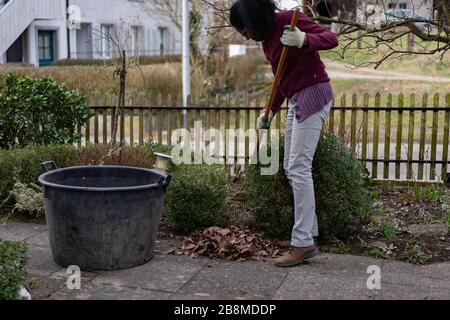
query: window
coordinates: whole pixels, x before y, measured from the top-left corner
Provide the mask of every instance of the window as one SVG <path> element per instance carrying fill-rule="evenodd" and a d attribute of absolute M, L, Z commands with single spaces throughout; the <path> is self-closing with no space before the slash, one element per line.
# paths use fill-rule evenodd
<path fill-rule="evenodd" d="M 167 28 L 163 27 L 159 27 L 158 30 L 159 30 L 160 38 L 160 55 L 164 55 L 165 53 L 166 48 L 165 47 L 166 36 L 167 32 Z"/>
<path fill-rule="evenodd" d="M 54 32 L 52 31 L 38 31 L 38 51 L 39 65 L 42 66 L 47 66 L 51 64 L 54 60 Z"/>
<path fill-rule="evenodd" d="M 389 9 L 395 9 L 396 5 L 395 3 L 389 3 L 388 6 Z"/>
<path fill-rule="evenodd" d="M 111 38 L 113 30 L 113 25 L 102 25 L 101 28 L 101 41 L 102 39 L 101 48 L 101 56 L 104 58 L 111 58 L 112 56 L 112 51 Z"/>
<path fill-rule="evenodd" d="M 132 26 L 131 31 L 131 55 L 138 56 L 142 48 L 141 47 L 141 41 L 142 27 L 138 26 Z"/>
<path fill-rule="evenodd" d="M 407 4 L 405 3 L 400 3 L 399 5 L 399 9 L 406 9 L 407 8 Z"/>

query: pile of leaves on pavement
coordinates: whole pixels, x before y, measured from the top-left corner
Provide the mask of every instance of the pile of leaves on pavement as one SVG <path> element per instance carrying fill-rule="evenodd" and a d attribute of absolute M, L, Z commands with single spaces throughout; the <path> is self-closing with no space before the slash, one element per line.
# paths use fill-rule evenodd
<path fill-rule="evenodd" d="M 268 258 L 272 258 L 277 256 L 280 248 L 279 244 L 269 240 L 262 239 L 261 235 L 257 233 L 252 233 L 247 227 L 239 226 L 232 226 L 228 228 L 211 227 L 197 233 L 192 236 L 185 238 L 180 250 L 172 252 L 178 255 L 190 255 L 191 257 L 206 256 L 210 258 L 215 258 L 240 261 L 251 260 L 255 260 L 259 261 Z"/>

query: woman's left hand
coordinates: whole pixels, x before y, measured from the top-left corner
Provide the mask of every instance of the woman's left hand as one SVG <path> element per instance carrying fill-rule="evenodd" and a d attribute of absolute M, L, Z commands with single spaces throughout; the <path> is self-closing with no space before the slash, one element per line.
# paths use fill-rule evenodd
<path fill-rule="evenodd" d="M 305 42 L 306 35 L 304 31 L 303 33 L 297 26 L 293 31 L 290 31 L 290 26 L 285 26 L 285 29 L 282 38 L 280 39 L 283 45 L 288 46 L 301 48 L 304 46 Z"/>

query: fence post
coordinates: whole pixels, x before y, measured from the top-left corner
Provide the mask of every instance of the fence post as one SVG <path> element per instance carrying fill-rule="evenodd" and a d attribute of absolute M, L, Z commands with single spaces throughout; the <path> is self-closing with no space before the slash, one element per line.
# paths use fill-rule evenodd
<path fill-rule="evenodd" d="M 356 154 L 356 142 L 357 144 L 356 137 L 356 116 L 357 100 L 357 96 L 358 95 L 354 94 L 352 96 L 352 101 L 351 120 L 351 138 L 350 136 L 351 144 L 351 148 L 354 154 Z"/>
<path fill-rule="evenodd" d="M 328 128 L 329 126 L 329 131 L 330 133 L 334 133 L 334 113 L 335 115 L 334 107 L 336 106 L 335 102 L 335 98 L 333 95 L 332 103 L 332 107 L 330 111 L 329 118 L 329 123 Z"/>
<path fill-rule="evenodd" d="M 163 123 L 162 118 L 163 120 L 163 114 L 162 110 L 163 104 L 163 98 L 161 93 L 159 93 L 157 97 L 157 107 L 159 108 L 157 112 L 158 134 L 158 143 L 161 144 L 163 143 L 162 138 L 162 133 L 163 129 L 162 127 Z"/>
<path fill-rule="evenodd" d="M 415 95 L 414 93 L 410 95 L 409 121 L 408 135 L 408 139 L 407 166 L 407 178 L 408 180 L 412 178 L 412 166 L 414 143 L 414 125 L 415 103 Z"/>
<path fill-rule="evenodd" d="M 171 145 L 172 131 L 172 121 L 171 121 L 173 106 L 172 96 L 169 92 L 167 99 L 167 145 Z"/>
<path fill-rule="evenodd" d="M 130 125 L 130 145 L 133 146 L 134 142 L 134 113 L 135 109 L 131 108 L 129 111 L 130 117 L 129 121 Z M 134 106 L 135 102 L 134 99 L 130 98 L 130 105 L 133 106 Z"/>
<path fill-rule="evenodd" d="M 367 160 L 367 153 L 368 133 L 368 116 L 369 98 L 369 94 L 365 93 L 363 97 L 363 123 L 362 144 L 362 153 L 361 157 L 365 167 L 367 162 L 363 160 Z"/>
<path fill-rule="evenodd" d="M 376 179 L 378 175 L 378 162 L 377 160 L 379 156 L 378 154 L 379 146 L 379 110 L 381 103 L 381 96 L 379 92 L 378 91 L 375 95 L 375 103 L 374 108 L 375 106 L 374 115 L 373 140 L 372 151 L 373 149 L 372 156 L 373 159 L 372 164 L 372 176 L 375 180 Z"/>
<path fill-rule="evenodd" d="M 208 143 L 208 145 L 207 146 L 205 141 L 205 147 L 208 147 L 208 150 L 210 153 L 209 146 L 211 143 L 211 137 L 210 133 L 211 125 L 211 98 L 209 93 L 207 93 L 206 100 L 206 104 L 205 108 L 206 114 L 206 121 L 205 138 Z M 205 151 L 206 153 L 206 148 Z"/>
<path fill-rule="evenodd" d="M 229 110 L 231 103 L 231 95 L 229 94 L 228 93 L 226 97 L 225 108 L 226 108 L 225 115 L 225 130 L 224 139 L 225 143 L 224 148 L 224 153 L 226 161 L 225 165 L 226 164 L 228 163 L 228 158 L 225 156 L 228 156 L 229 152 L 228 153 L 229 138 L 227 132 L 228 127 L 229 129 L 230 123 L 230 110 Z"/>
<path fill-rule="evenodd" d="M 345 111 L 346 105 L 346 94 L 344 93 L 341 97 L 341 104 L 340 117 L 339 132 L 339 136 L 341 139 L 344 144 L 345 142 L 345 117 L 346 109 Z"/>
<path fill-rule="evenodd" d="M 143 105 L 141 105 L 139 111 L 139 145 L 143 145 L 144 143 L 144 137 L 143 139 L 144 133 L 144 122 L 143 109 Z M 141 104 L 143 104 L 142 102 Z"/>
<path fill-rule="evenodd" d="M 389 93 L 387 99 L 386 108 L 387 108 L 385 116 L 385 132 L 384 159 L 383 178 L 385 179 L 389 179 L 389 166 L 390 154 L 391 132 L 391 110 L 389 110 L 392 106 L 392 95 L 393 94 Z"/>
<path fill-rule="evenodd" d="M 424 108 L 421 112 L 421 123 L 420 130 L 419 155 L 418 174 L 417 176 L 418 180 L 423 179 L 424 173 L 424 163 L 422 162 L 424 159 L 425 147 L 426 125 L 426 113 L 427 113 L 425 109 Z M 422 100 L 422 107 L 425 108 L 427 107 L 428 94 L 424 92 Z"/>
<path fill-rule="evenodd" d="M 94 121 L 94 143 L 99 143 L 99 121 L 98 108 L 95 112 Z"/>
<path fill-rule="evenodd" d="M 103 131 L 102 129 L 103 139 L 103 144 L 107 144 L 108 142 L 107 136 L 108 134 L 107 128 L 109 127 L 107 126 L 108 120 L 108 109 L 103 109 L 102 112 L 102 118 L 103 124 L 102 122 Z"/>
<path fill-rule="evenodd" d="M 395 179 L 400 179 L 401 151 L 402 138 L 403 120 L 404 97 L 403 93 L 400 93 L 398 97 L 398 105 L 399 111 L 398 109 L 397 126 L 397 130 L 396 149 L 396 153 L 395 172 Z"/>
<path fill-rule="evenodd" d="M 122 143 L 125 138 L 125 113 L 126 113 L 125 109 L 125 105 L 124 105 L 120 107 L 119 112 L 120 113 L 119 116 L 119 139 L 121 143 Z"/>
<path fill-rule="evenodd" d="M 214 114 L 215 124 L 215 134 L 214 138 L 215 144 L 215 150 L 214 152 L 215 156 L 220 156 L 221 152 L 221 145 L 220 145 L 223 135 L 222 136 L 220 117 L 221 112 L 220 110 L 221 106 L 222 98 L 220 94 L 217 94 L 215 100 L 215 104 L 214 108 L 215 108 Z"/>
<path fill-rule="evenodd" d="M 195 99 L 195 117 L 194 121 L 197 121 L 202 120 L 201 117 L 201 111 L 200 113 L 201 107 L 201 100 L 199 96 L 196 96 Z"/>
<path fill-rule="evenodd" d="M 152 110 L 153 104 L 153 96 L 149 96 L 148 99 L 149 104 L 148 111 L 148 139 L 150 143 L 154 143 L 153 134 L 153 108 Z"/>
<path fill-rule="evenodd" d="M 246 161 L 245 162 L 245 166 L 246 166 L 250 163 L 247 160 L 250 155 L 249 152 L 250 148 L 249 147 L 250 141 L 250 137 L 246 134 L 249 132 L 250 124 L 250 112 L 249 114 L 250 102 L 249 94 L 247 91 L 245 98 L 245 120 L 244 118 L 245 124 L 244 123 L 246 136 L 245 141 L 245 157 Z"/>
<path fill-rule="evenodd" d="M 90 124 L 91 118 L 87 119 L 85 126 L 85 139 L 86 143 L 84 144 L 88 145 L 90 142 Z"/>
<path fill-rule="evenodd" d="M 447 93 L 445 99 L 445 105 L 446 107 L 444 119 L 444 127 L 443 146 L 442 161 L 443 161 L 442 165 L 441 172 L 442 181 L 446 181 L 447 177 L 448 157 L 449 140 L 450 122 L 450 93 Z"/>
<path fill-rule="evenodd" d="M 431 148 L 431 155 L 430 176 L 430 180 L 432 180 L 436 178 L 436 155 L 437 143 L 438 121 L 438 112 L 437 108 L 439 107 L 439 95 L 437 92 L 434 96 L 433 103 L 433 118 L 432 127 Z"/>
<path fill-rule="evenodd" d="M 238 93 L 236 93 L 236 102 L 235 121 L 235 128 L 236 132 L 235 145 L 235 153 L 234 151 L 235 159 L 235 164 L 239 163 L 238 162 L 239 152 L 240 150 L 238 130 L 240 129 L 240 119 L 241 111 L 240 113 L 241 99 L 241 95 Z"/>
<path fill-rule="evenodd" d="M 177 94 L 176 106 L 178 111 L 177 112 L 177 120 L 178 128 L 176 129 L 180 129 L 183 128 L 183 119 L 182 114 L 183 102 L 182 98 L 183 99 L 182 95 Z"/>

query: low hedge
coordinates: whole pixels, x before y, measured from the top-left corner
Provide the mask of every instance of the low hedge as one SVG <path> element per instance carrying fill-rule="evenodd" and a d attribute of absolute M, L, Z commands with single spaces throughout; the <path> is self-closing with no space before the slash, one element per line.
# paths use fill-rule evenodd
<path fill-rule="evenodd" d="M 21 184 L 21 190 L 28 185 L 27 191 L 31 191 L 39 176 L 42 172 L 41 162 L 53 160 L 58 167 L 64 167 L 80 165 L 122 165 L 138 167 L 152 168 L 154 162 L 152 150 L 145 146 L 134 147 L 126 146 L 121 149 L 115 149 L 111 153 L 109 145 L 98 144 L 80 147 L 68 145 L 28 146 L 24 148 L 15 148 L 7 150 L 0 150 L 0 205 L 6 200 L 9 200 L 3 206 L 14 207 L 15 199 L 10 197 L 11 191 L 17 190 L 17 186 Z"/>
<path fill-rule="evenodd" d="M 346 236 L 350 234 L 360 218 L 368 214 L 371 208 L 371 197 L 366 187 L 367 177 L 366 171 L 362 164 L 357 160 L 351 150 L 344 145 L 334 134 L 325 133 L 321 136 L 313 162 L 313 175 L 316 203 L 316 213 L 318 217 L 320 238 L 325 239 L 332 239 Z M 294 221 L 294 214 L 292 190 L 288 182 L 283 169 L 283 142 L 279 148 L 272 151 L 280 153 L 280 170 L 274 176 L 261 176 L 260 171 L 260 165 L 251 165 L 246 175 L 244 185 L 249 207 L 255 216 L 256 227 L 268 236 L 276 238 L 290 238 Z"/>
<path fill-rule="evenodd" d="M 62 59 L 52 63 L 52 66 L 58 67 L 61 66 L 100 66 L 106 64 L 110 64 L 114 61 L 111 60 L 97 59 Z M 181 62 L 181 55 L 168 55 L 158 56 L 147 56 L 131 57 L 139 62 L 139 65 L 149 65 L 166 63 Z"/>
<path fill-rule="evenodd" d="M 165 204 L 165 210 L 170 226 L 176 231 L 184 233 L 189 233 L 201 228 L 213 226 L 221 226 L 226 223 L 225 212 L 226 203 L 229 197 L 229 190 L 227 178 L 227 174 L 223 166 L 217 165 L 181 165 L 175 167 L 171 173 L 172 179 L 168 189 Z"/>
<path fill-rule="evenodd" d="M 26 277 L 26 263 L 27 259 L 26 252 L 26 245 L 22 242 L 0 241 L 0 300 L 12 300 L 16 299 L 20 288 L 25 285 Z"/>

